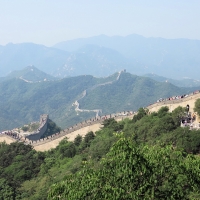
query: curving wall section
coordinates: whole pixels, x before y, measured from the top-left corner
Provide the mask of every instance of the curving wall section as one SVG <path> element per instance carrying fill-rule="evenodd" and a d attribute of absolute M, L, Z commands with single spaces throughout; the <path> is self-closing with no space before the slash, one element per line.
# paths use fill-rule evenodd
<path fill-rule="evenodd" d="M 41 151 L 45 151 L 56 147 L 62 139 L 67 138 L 68 138 L 69 141 L 73 141 L 78 134 L 84 137 L 89 131 L 97 132 L 102 126 L 102 124 L 105 119 L 114 118 L 116 119 L 114 120 L 120 121 L 126 118 L 132 118 L 134 114 L 132 113 L 134 112 L 126 112 L 115 114 L 113 114 L 107 115 L 103 117 L 99 117 L 88 120 L 87 120 L 69 128 L 59 133 L 57 133 L 48 137 L 35 141 L 31 141 L 26 139 L 25 143 L 33 145 L 35 150 Z"/>
<path fill-rule="evenodd" d="M 48 120 L 48 118 L 49 120 L 48 115 L 44 114 L 45 115 L 41 115 L 40 118 L 40 126 L 37 131 L 31 134 L 26 136 L 26 139 L 27 137 L 30 141 L 31 140 L 35 141 L 40 139 L 43 135 L 47 129 Z"/>

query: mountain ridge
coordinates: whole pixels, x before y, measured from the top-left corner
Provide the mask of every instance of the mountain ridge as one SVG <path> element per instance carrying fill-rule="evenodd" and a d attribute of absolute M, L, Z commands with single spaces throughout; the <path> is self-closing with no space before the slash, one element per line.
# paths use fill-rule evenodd
<path fill-rule="evenodd" d="M 2 77 L 14 70 L 19 70 L 29 65 L 33 65 L 48 74 L 62 78 L 65 77 L 82 75 L 86 74 L 90 74 L 94 76 L 103 77 L 110 75 L 120 70 L 125 69 L 131 73 L 139 75 L 143 75 L 149 73 L 155 73 L 161 76 L 165 76 L 174 79 L 179 79 L 184 77 L 188 77 L 194 79 L 198 79 L 198 72 L 200 69 L 200 60 L 199 56 L 200 52 L 200 40 L 180 39 L 148 38 L 135 34 L 134 34 L 123 37 L 121 36 L 110 36 L 103 35 L 87 38 L 77 39 L 54 45 L 53 47 L 48 47 L 31 43 L 9 44 L 0 47 L 0 73 Z M 96 47 L 88 50 L 87 45 L 96 45 Z M 63 47 L 59 46 L 63 43 Z"/>
<path fill-rule="evenodd" d="M 18 44 L 8 44 L 4 46 L 1 48 L 0 57 L 0 71 L 1 75 L 5 76 L 6 75 L 10 72 L 14 70 L 20 70 L 25 67 L 30 65 L 34 65 L 35 66 L 39 69 L 48 73 L 48 72 L 53 74 L 53 73 L 58 67 L 62 66 L 62 63 L 65 62 L 66 58 L 69 54 L 68 52 L 57 49 L 51 47 L 47 47 L 43 45 L 40 45 L 32 43 L 22 43 Z"/>
<path fill-rule="evenodd" d="M 180 78 L 186 76 L 197 79 L 199 77 L 192 72 L 191 68 L 198 70 L 200 65 L 197 63 L 200 63 L 199 55 L 200 51 L 200 40 L 182 39 L 178 39 L 150 38 L 146 38 L 139 35 L 132 34 L 124 37 L 120 36 L 115 36 L 111 37 L 107 36 L 98 36 L 87 38 L 77 39 L 59 43 L 53 46 L 54 47 L 67 50 L 74 50 L 81 47 L 81 45 L 92 44 L 101 45 L 105 47 L 114 49 L 133 61 L 138 63 L 138 66 L 146 73 L 156 73 L 161 76 L 165 75 L 171 78 Z M 179 73 L 176 72 L 179 67 Z M 142 75 L 140 71 L 138 75 Z M 131 72 L 131 69 L 126 69 Z"/>

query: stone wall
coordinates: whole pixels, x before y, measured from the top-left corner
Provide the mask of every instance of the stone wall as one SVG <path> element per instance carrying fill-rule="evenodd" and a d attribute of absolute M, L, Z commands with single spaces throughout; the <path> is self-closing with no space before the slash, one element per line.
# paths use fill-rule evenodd
<path fill-rule="evenodd" d="M 43 135 L 47 129 L 48 119 L 48 115 L 41 115 L 40 118 L 40 126 L 37 131 L 31 134 L 26 136 L 26 139 L 33 141 L 36 141 L 40 139 Z"/>
<path fill-rule="evenodd" d="M 157 112 L 161 107 L 165 106 L 169 107 L 169 111 L 171 112 L 179 106 L 184 107 L 186 107 L 188 104 L 190 108 L 190 112 L 193 113 L 195 113 L 194 110 L 195 105 L 195 101 L 200 98 L 200 93 L 195 94 L 191 93 L 193 94 L 190 94 L 186 97 L 179 99 L 175 100 L 171 100 L 159 102 L 151 105 L 146 108 L 151 112 L 149 113 L 153 112 Z M 199 122 L 199 118 L 196 113 L 196 121 Z"/>
<path fill-rule="evenodd" d="M 99 117 L 92 118 L 88 120 L 86 120 L 73 126 L 66 129 L 60 132 L 44 138 L 43 139 L 33 140 L 26 138 L 26 143 L 35 146 L 41 145 L 46 143 L 51 142 L 54 140 L 58 139 L 60 137 L 66 136 L 70 134 L 71 133 L 84 128 L 85 127 L 89 127 L 95 124 L 99 124 L 101 125 L 105 119 L 114 118 L 118 121 L 122 120 L 126 118 L 132 118 L 133 116 L 133 112 L 128 111 L 124 111 L 119 113 L 111 114 Z"/>

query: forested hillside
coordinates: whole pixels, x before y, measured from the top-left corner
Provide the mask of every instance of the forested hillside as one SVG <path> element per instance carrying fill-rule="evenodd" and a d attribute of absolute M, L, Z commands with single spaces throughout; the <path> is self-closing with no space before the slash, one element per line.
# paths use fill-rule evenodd
<path fill-rule="evenodd" d="M 153 80 L 149 78 L 143 77 L 138 76 L 127 73 L 122 73 L 118 81 L 113 84 L 103 86 L 99 87 L 94 90 L 90 91 L 86 96 L 86 97 L 80 100 L 80 104 L 82 108 L 87 108 L 91 109 L 98 108 L 102 108 L 103 113 L 113 113 L 117 111 L 132 110 L 136 110 L 140 107 L 145 107 L 150 104 L 155 103 L 157 99 L 162 98 L 166 98 L 175 95 L 180 95 L 188 92 L 194 90 L 193 88 L 180 88 L 173 85 L 169 83 L 160 83 Z M 87 103 L 90 102 L 90 104 Z"/>
<path fill-rule="evenodd" d="M 89 75 L 65 78 L 61 80 L 31 83 L 17 78 L 0 82 L 0 106 L 1 110 L 0 115 L 0 130 L 10 129 L 22 126 L 38 119 L 41 114 L 49 114 L 50 118 L 63 129 L 69 126 L 96 116 L 96 110 L 101 110 L 100 115 L 109 114 L 128 110 L 135 111 L 140 107 L 145 107 L 152 103 L 156 102 L 157 99 L 193 92 L 194 88 L 180 88 L 168 83 L 160 83 L 145 77 L 141 77 L 124 72 L 121 72 L 105 78 L 96 78 Z M 79 111 L 77 108 L 77 104 L 74 104 L 77 100 L 79 104 Z M 86 112 L 83 111 L 85 108 Z"/>
<path fill-rule="evenodd" d="M 1 143 L 0 148 L 0 167 L 1 171 L 0 188 L 0 199 L 27 199 L 31 200 L 38 199 L 69 199 L 73 200 L 84 199 L 165 199 L 199 199 L 200 192 L 199 188 L 200 180 L 200 160 L 199 156 L 200 148 L 200 131 L 180 127 L 180 116 L 186 112 L 184 108 L 179 107 L 169 114 L 167 107 L 163 107 L 157 113 L 147 114 L 147 110 L 141 108 L 133 119 L 127 119 L 123 121 L 117 122 L 113 119 L 108 119 L 103 122 L 103 128 L 95 133 L 89 132 L 83 139 L 80 135 L 75 138 L 74 142 L 70 142 L 65 139 L 54 149 L 44 153 L 35 151 L 28 145 L 24 145 L 21 143 L 13 143 L 9 145 Z"/>

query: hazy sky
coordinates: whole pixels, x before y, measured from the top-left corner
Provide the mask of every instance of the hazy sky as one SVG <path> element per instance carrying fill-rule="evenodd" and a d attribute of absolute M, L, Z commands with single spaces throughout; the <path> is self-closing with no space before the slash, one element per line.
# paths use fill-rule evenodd
<path fill-rule="evenodd" d="M 31 42 L 50 46 L 58 42 L 69 40 L 82 37 L 88 37 L 103 34 L 110 36 L 117 35 L 125 36 L 134 33 L 142 35 L 146 37 L 181 38 L 200 39 L 200 0 L 0 0 L 0 45 L 4 45 L 10 42 L 16 43 Z"/>

